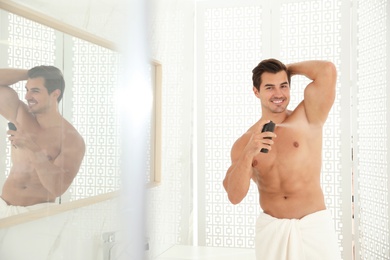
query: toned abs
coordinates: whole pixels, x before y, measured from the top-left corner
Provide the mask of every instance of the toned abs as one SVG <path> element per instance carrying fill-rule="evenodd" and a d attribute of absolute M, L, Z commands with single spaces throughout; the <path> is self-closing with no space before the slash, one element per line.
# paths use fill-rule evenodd
<path fill-rule="evenodd" d="M 253 179 L 257 184 L 260 195 L 260 205 L 264 212 L 276 218 L 292 218 L 299 219 L 314 212 L 325 209 L 324 197 L 320 185 L 321 157 L 321 143 L 322 135 L 311 130 L 308 125 L 308 129 L 291 126 L 287 128 L 279 127 L 276 128 L 277 139 L 268 154 L 260 153 L 252 160 L 253 174 Z M 318 153 L 319 157 L 312 157 Z"/>

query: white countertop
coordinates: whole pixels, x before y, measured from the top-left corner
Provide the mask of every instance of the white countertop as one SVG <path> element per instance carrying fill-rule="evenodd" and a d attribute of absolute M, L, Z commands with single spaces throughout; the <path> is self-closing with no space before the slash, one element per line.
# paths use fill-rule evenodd
<path fill-rule="evenodd" d="M 255 260 L 255 253 L 254 249 L 229 248 L 215 247 L 192 246 L 180 245 L 175 245 L 162 254 L 155 259 L 158 260 L 180 260 L 194 259 L 211 260 L 235 260 L 239 259 L 246 260 Z"/>

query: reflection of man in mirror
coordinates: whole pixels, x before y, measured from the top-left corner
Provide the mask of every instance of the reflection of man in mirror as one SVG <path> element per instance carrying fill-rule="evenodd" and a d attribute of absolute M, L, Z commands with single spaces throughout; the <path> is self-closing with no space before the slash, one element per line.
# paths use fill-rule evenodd
<path fill-rule="evenodd" d="M 59 113 L 58 105 L 63 95 L 65 84 L 63 76 L 60 70 L 52 66 L 38 66 L 29 70 L 15 69 L 0 69 L 0 114 L 7 120 L 15 125 L 16 130 L 8 130 L 9 140 L 12 145 L 11 150 L 11 158 L 12 164 L 10 172 L 3 187 L 0 202 L 0 218 L 29 211 L 33 208 L 42 207 L 54 201 L 66 191 L 72 182 L 78 171 L 85 153 L 85 144 L 83 139 L 76 129 Z M 20 100 L 16 92 L 9 86 L 20 81 L 27 80 L 25 87 L 26 91 L 25 97 L 27 104 Z"/>
<path fill-rule="evenodd" d="M 262 112 L 261 118 L 240 137 L 234 144 L 231 151 L 231 165 L 227 171 L 223 184 L 229 199 L 234 205 L 241 202 L 247 194 L 252 180 L 256 183 L 260 195 L 259 203 L 263 211 L 257 219 L 256 228 L 255 246 L 257 259 L 318 259 L 335 260 L 341 257 L 333 222 L 330 212 L 326 210 L 325 200 L 320 183 L 320 177 L 322 162 L 322 137 L 323 127 L 335 98 L 336 70 L 332 62 L 322 61 L 306 61 L 285 65 L 276 59 L 269 59 L 261 62 L 253 70 L 253 91 L 256 97 L 260 100 Z M 293 111 L 287 109 L 290 99 L 290 78 L 295 75 L 303 75 L 311 81 L 304 90 L 304 98 Z M 263 126 L 272 120 L 276 125 L 275 132 L 263 131 Z"/>

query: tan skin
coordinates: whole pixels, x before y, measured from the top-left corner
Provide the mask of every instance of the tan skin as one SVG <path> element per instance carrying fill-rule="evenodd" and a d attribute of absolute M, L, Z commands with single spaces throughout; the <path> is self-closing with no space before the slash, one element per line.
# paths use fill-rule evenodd
<path fill-rule="evenodd" d="M 79 170 L 85 151 L 85 144 L 83 139 L 74 127 L 62 117 L 58 110 L 58 103 L 57 98 L 61 90 L 56 90 L 49 94 L 44 85 L 45 81 L 42 77 L 27 79 L 27 70 L 3 69 L 0 72 L 0 114 L 5 118 L 16 125 L 17 131 L 8 130 L 9 140 L 12 145 L 11 155 L 12 165 L 9 175 L 4 184 L 1 196 L 9 205 L 26 206 L 47 202 L 53 202 L 67 190 Z M 23 80 L 27 80 L 25 97 L 27 104 L 21 101 L 14 90 L 7 86 Z"/>
<path fill-rule="evenodd" d="M 247 194 L 252 179 L 257 185 L 260 197 L 260 205 L 264 212 L 277 218 L 300 219 L 309 214 L 325 209 L 324 197 L 320 184 L 320 176 L 322 160 L 322 129 L 335 98 L 336 72 L 333 63 L 322 61 L 307 61 L 286 65 L 292 75 L 304 75 L 313 81 L 304 90 L 304 100 L 292 111 L 286 109 L 290 99 L 290 88 L 286 72 L 282 71 L 275 74 L 269 73 L 263 73 L 260 90 L 253 88 L 254 94 L 261 100 L 262 118 L 235 142 L 231 151 L 231 165 L 227 171 L 223 184 L 230 201 L 234 204 L 240 203 Z M 261 133 L 262 126 L 270 120 L 276 123 L 276 128 L 274 133 L 269 132 Z M 262 148 L 270 149 L 268 153 L 259 153 Z M 272 136 L 272 140 L 263 138 Z"/>

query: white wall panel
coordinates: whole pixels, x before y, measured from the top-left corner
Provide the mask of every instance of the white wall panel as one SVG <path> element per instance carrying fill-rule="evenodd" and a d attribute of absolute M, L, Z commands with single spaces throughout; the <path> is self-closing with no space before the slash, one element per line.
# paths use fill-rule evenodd
<path fill-rule="evenodd" d="M 147 217 L 148 230 L 147 234 L 150 239 L 150 256 L 153 257 L 162 253 L 175 244 L 192 244 L 192 214 L 193 206 L 192 197 L 193 193 L 192 186 L 193 180 L 192 164 L 193 112 L 194 74 L 194 0 L 157 0 L 153 1 L 151 17 L 151 56 L 161 64 L 162 72 L 162 160 L 161 185 L 148 190 Z"/>

